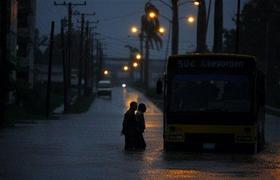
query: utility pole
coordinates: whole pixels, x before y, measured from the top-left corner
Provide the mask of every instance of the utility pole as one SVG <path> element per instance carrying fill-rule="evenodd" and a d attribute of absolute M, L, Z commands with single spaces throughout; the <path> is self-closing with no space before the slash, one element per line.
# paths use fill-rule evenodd
<path fill-rule="evenodd" d="M 0 55 L 0 62 L 1 84 L 4 86 L 1 86 L 0 91 L 0 128 L 4 126 L 5 122 L 5 116 L 6 106 L 8 94 L 9 79 L 8 60 L 7 56 L 8 52 L 7 43 L 7 32 L 8 26 L 7 28 L 8 20 L 7 16 L 8 14 L 8 1 L 6 0 L 1 0 L 0 3 L 0 40 L 1 44 Z"/>
<path fill-rule="evenodd" d="M 223 0 L 215 0 L 215 4 L 214 19 L 214 39 L 213 52 L 217 52 L 216 53 L 224 51 L 223 50 Z M 208 13 L 210 10 L 210 8 L 208 8 Z"/>
<path fill-rule="evenodd" d="M 64 31 L 65 23 L 66 19 L 62 19 L 61 22 L 61 45 L 62 55 L 63 71 L 63 75 L 64 91 L 64 113 L 68 113 L 69 111 L 68 94 L 69 91 L 68 90 L 69 86 L 68 88 L 67 77 L 67 65 L 65 55 L 64 35 Z"/>
<path fill-rule="evenodd" d="M 88 56 L 89 52 L 89 21 L 87 21 L 86 24 L 86 34 L 85 32 L 86 36 L 85 47 L 85 51 L 84 55 L 85 53 L 84 69 L 84 95 L 87 96 L 89 92 L 88 91 L 88 81 L 89 83 L 88 79 L 89 81 L 88 76 L 88 68 L 89 54 Z"/>
<path fill-rule="evenodd" d="M 95 33 L 90 33 L 89 48 L 89 70 L 90 68 L 89 75 L 89 89 L 91 93 L 93 90 L 93 37 L 94 39 L 93 34 Z"/>
<path fill-rule="evenodd" d="M 179 35 L 179 23 L 178 12 L 179 14 L 178 9 L 179 11 L 178 4 L 179 0 L 172 0 L 172 55 L 174 55 L 178 54 Z"/>
<path fill-rule="evenodd" d="M 200 0 L 200 4 L 198 9 L 197 24 L 197 43 L 196 52 L 205 52 L 207 50 L 206 43 L 206 36 L 207 20 L 206 9 L 206 5 L 205 0 Z"/>
<path fill-rule="evenodd" d="M 34 42 L 33 46 L 34 50 L 33 55 L 34 55 L 34 59 L 33 63 L 34 65 L 33 74 L 34 72 L 33 80 L 35 87 L 37 86 L 38 68 L 38 64 L 36 54 L 37 54 L 36 51 L 37 53 L 37 48 L 39 49 L 38 43 L 39 39 L 39 31 L 37 27 L 35 31 Z"/>
<path fill-rule="evenodd" d="M 100 55 L 99 59 L 100 57 L 99 69 L 100 73 L 99 71 L 99 76 L 102 77 L 103 62 L 103 57 L 104 59 L 103 54 L 104 56 L 103 51 L 103 45 L 105 44 L 101 43 L 100 44 L 99 48 L 100 47 L 99 51 L 100 49 Z"/>
<path fill-rule="evenodd" d="M 144 68 L 144 86 L 147 94 L 149 87 L 149 61 L 148 63 L 149 59 L 149 48 L 150 50 L 148 38 L 146 38 L 145 44 L 145 48 L 146 54 L 145 52 Z"/>
<path fill-rule="evenodd" d="M 142 28 L 141 26 L 141 31 L 139 35 L 140 45 L 140 53 L 142 61 L 143 59 L 143 54 L 144 56 L 143 47 L 144 37 L 144 33 L 142 29 Z M 143 81 L 144 77 L 143 79 L 144 74 L 143 67 L 143 63 L 141 63 L 143 62 L 139 63 L 140 67 L 140 82 L 143 83 Z"/>
<path fill-rule="evenodd" d="M 80 32 L 81 30 L 80 39 L 80 55 L 79 66 L 78 83 L 78 95 L 81 96 L 82 86 L 83 63 L 85 58 L 84 57 L 84 28 L 85 20 L 85 16 L 95 16 L 95 13 L 78 13 L 73 15 L 81 15 L 81 23 Z"/>
<path fill-rule="evenodd" d="M 93 29 L 97 27 L 89 27 L 89 24 L 92 23 L 98 23 L 98 21 L 94 22 L 87 21 L 86 24 L 86 33 L 85 50 L 85 61 L 84 67 L 85 87 L 85 91 L 84 95 L 86 96 L 90 95 L 91 91 L 91 82 L 90 82 L 92 77 L 91 76 L 92 73 L 90 72 L 92 71 L 91 66 L 92 63 L 90 62 L 92 61 L 91 56 L 91 44 L 92 38 L 90 29 L 93 28 Z"/>
<path fill-rule="evenodd" d="M 66 94 L 68 95 L 67 100 L 67 104 L 68 108 L 70 106 L 71 92 L 71 74 L 72 70 L 71 63 L 71 53 L 72 39 L 71 41 L 72 35 L 72 20 L 73 10 L 73 6 L 84 6 L 86 5 L 86 1 L 83 2 L 85 3 L 70 3 L 72 2 L 66 3 L 65 1 L 62 3 L 56 3 L 56 1 L 54 1 L 54 5 L 57 6 L 67 6 L 68 8 L 68 21 L 67 26 L 68 24 L 67 48 L 67 56 L 68 54 L 67 61 L 67 79 L 68 89 L 66 90 L 70 91 Z"/>
<path fill-rule="evenodd" d="M 49 59 L 48 76 L 47 88 L 46 105 L 46 116 L 48 119 L 50 111 L 50 109 L 49 111 L 50 107 L 50 101 L 51 85 L 51 80 L 52 66 L 53 52 L 54 36 L 54 31 L 55 23 L 56 22 L 52 21 L 51 26 L 50 40 L 49 53 Z"/>
<path fill-rule="evenodd" d="M 97 69 L 97 81 L 100 80 L 100 72 L 101 72 L 99 68 L 100 68 L 100 43 L 98 39 L 96 39 L 96 64 L 98 68 Z"/>
<path fill-rule="evenodd" d="M 239 53 L 239 38 L 240 34 L 239 36 L 240 32 L 240 2 L 241 4 L 240 0 L 237 0 L 237 13 L 236 28 L 236 36 L 235 49 L 236 53 Z"/>
<path fill-rule="evenodd" d="M 79 68 L 79 74 L 78 79 L 79 77 L 78 84 L 78 95 L 81 96 L 81 92 L 82 80 L 82 64 L 84 60 L 84 54 L 83 50 L 84 42 L 84 26 L 85 18 L 85 14 L 81 14 L 81 28 L 80 43 L 80 53 Z"/>

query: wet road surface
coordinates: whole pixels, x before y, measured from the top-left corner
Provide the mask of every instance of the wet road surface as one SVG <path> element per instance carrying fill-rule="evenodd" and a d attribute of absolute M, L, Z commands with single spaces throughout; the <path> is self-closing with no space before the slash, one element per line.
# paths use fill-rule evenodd
<path fill-rule="evenodd" d="M 57 120 L 45 121 L 41 121 L 36 124 L 28 124 L 22 125 L 18 124 L 15 128 L 4 130 L 0 132 L 0 179 L 30 180 L 47 179 L 60 179 L 58 180 L 71 179 L 77 180 L 84 179 L 203 179 L 280 179 L 280 119 L 273 116 L 267 115 L 267 123 L 266 127 L 267 137 L 267 143 L 265 151 L 256 155 L 244 155 L 229 153 L 221 153 L 163 152 L 162 125 L 162 112 L 150 101 L 137 91 L 130 89 L 114 88 L 112 100 L 105 98 L 97 98 L 87 113 L 80 115 L 66 115 Z M 147 145 L 147 149 L 143 152 L 124 152 L 123 147 L 124 137 L 120 135 L 123 114 L 132 100 L 146 103 L 148 110 L 146 114 L 146 126 L 145 137 Z"/>

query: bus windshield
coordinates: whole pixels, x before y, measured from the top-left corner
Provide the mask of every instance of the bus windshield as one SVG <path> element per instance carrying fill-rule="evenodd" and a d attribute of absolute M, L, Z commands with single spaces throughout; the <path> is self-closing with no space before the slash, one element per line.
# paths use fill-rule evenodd
<path fill-rule="evenodd" d="M 169 112 L 249 112 L 251 105 L 250 100 L 249 81 L 249 77 L 245 75 L 237 75 L 215 74 L 193 74 L 191 75 L 176 75 L 172 77 L 171 84 L 171 93 L 169 107 Z"/>

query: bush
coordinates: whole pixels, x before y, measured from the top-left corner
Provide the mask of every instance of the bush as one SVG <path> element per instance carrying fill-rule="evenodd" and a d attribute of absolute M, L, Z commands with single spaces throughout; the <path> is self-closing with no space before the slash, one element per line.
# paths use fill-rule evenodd
<path fill-rule="evenodd" d="M 33 85 L 35 86 L 31 89 L 28 84 L 23 82 L 24 81 L 19 81 L 17 82 L 16 95 L 16 104 L 26 110 L 27 113 L 39 115 L 44 115 L 46 111 L 46 97 L 47 89 L 46 84 L 42 83 L 37 83 Z M 62 104 L 63 100 L 63 91 L 61 91 L 61 86 L 55 85 L 52 87 L 50 106 L 50 110 L 52 110 L 56 107 Z"/>

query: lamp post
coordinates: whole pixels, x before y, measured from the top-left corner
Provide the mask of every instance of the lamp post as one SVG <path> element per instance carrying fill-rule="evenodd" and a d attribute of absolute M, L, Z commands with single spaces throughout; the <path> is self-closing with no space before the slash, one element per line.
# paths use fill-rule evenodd
<path fill-rule="evenodd" d="M 162 4 L 166 5 L 170 10 L 171 8 L 172 14 L 172 18 L 171 22 L 172 26 L 172 33 L 171 48 L 172 50 L 171 54 L 174 55 L 178 54 L 179 38 L 179 6 L 183 5 L 184 4 L 191 3 L 195 5 L 195 6 L 199 6 L 200 5 L 200 1 L 198 0 L 190 0 L 184 1 L 180 3 L 179 4 L 179 0 L 171 0 L 171 5 L 167 3 L 163 0 L 159 0 Z"/>
<path fill-rule="evenodd" d="M 167 17 L 163 15 L 160 14 L 159 16 L 161 17 L 167 21 L 168 21 L 169 25 L 168 30 L 168 37 L 166 49 L 165 56 L 166 63 L 165 61 L 164 70 L 166 67 L 167 59 L 168 57 L 169 47 L 171 36 L 171 27 L 173 23 L 172 24 L 172 20 L 171 20 Z M 186 19 L 189 24 L 190 24 L 194 23 L 196 19 L 195 18 L 194 16 L 188 16 L 186 17 L 180 17 L 179 20 L 184 19 Z M 162 26 L 160 29 L 159 27 L 159 31 L 161 34 L 161 32 L 165 33 L 166 31 Z"/>

